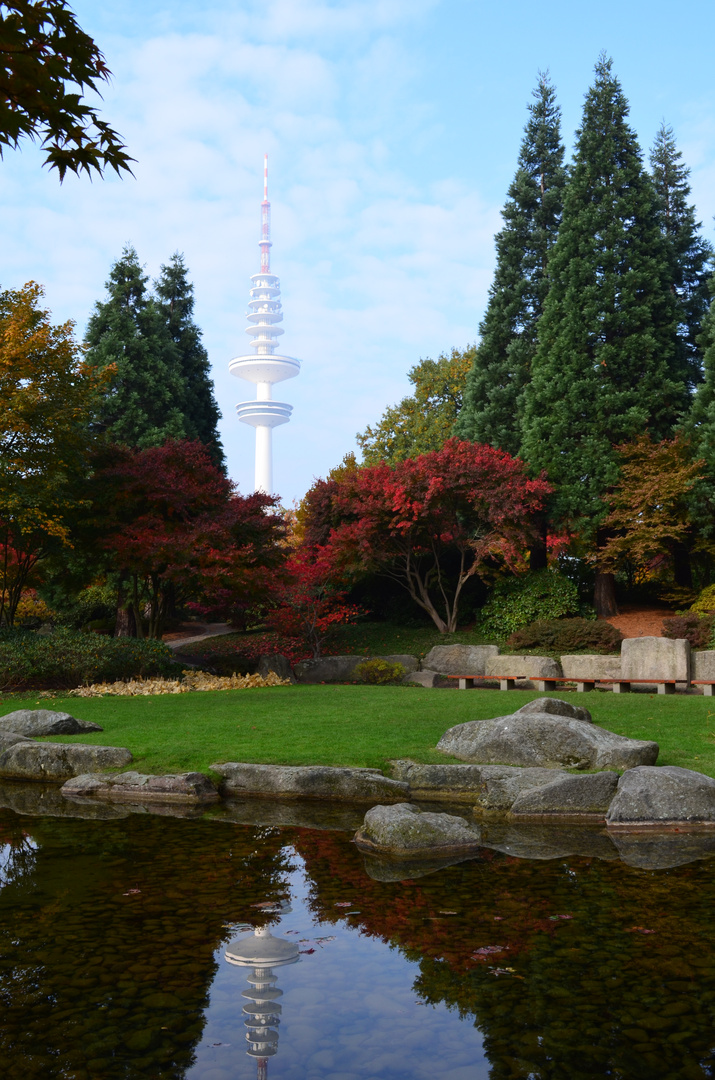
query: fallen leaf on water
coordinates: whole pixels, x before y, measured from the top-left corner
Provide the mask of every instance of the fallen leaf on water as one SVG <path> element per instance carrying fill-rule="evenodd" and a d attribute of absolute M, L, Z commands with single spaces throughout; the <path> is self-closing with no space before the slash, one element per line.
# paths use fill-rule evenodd
<path fill-rule="evenodd" d="M 652 934 L 656 933 L 656 931 L 638 926 L 631 928 L 627 929 L 626 932 L 637 932 L 643 934 Z"/>
<path fill-rule="evenodd" d="M 504 919 L 504 917 L 500 916 L 494 916 L 494 921 L 503 921 Z"/>
<path fill-rule="evenodd" d="M 300 951 L 301 954 L 313 954 L 315 951 L 315 949 L 311 947 L 312 948 L 301 950 Z"/>
<path fill-rule="evenodd" d="M 574 916 L 570 914 L 558 914 L 547 917 L 552 921 L 561 920 L 570 920 L 574 918 Z"/>
<path fill-rule="evenodd" d="M 128 892 L 123 893 L 124 896 L 136 895 L 141 893 L 141 890 L 137 888 L 133 888 L 126 891 Z"/>
<path fill-rule="evenodd" d="M 455 915 L 459 913 L 457 911 L 449 910 L 443 910 L 439 909 L 439 914 L 444 915 Z"/>
<path fill-rule="evenodd" d="M 508 951 L 508 946 L 497 946 L 485 946 L 476 950 L 470 955 L 474 959 L 481 960 L 493 954 Z"/>
<path fill-rule="evenodd" d="M 350 907 L 352 906 L 352 902 L 336 902 L 334 906 L 341 907 Z"/>
<path fill-rule="evenodd" d="M 276 902 L 271 902 L 267 901 L 265 902 L 261 902 L 253 903 L 251 906 L 255 908 L 266 910 L 270 909 L 274 910 L 278 910 L 278 906 Z"/>

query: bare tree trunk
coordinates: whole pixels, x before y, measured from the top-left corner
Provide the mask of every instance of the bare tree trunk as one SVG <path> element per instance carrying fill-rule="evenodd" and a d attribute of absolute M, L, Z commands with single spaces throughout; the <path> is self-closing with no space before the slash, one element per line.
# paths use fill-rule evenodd
<path fill-rule="evenodd" d="M 618 614 L 615 591 L 615 578 L 613 574 L 597 571 L 595 576 L 594 593 L 594 607 L 598 616 L 608 618 Z"/>
<path fill-rule="evenodd" d="M 121 577 L 118 589 L 116 618 L 114 634 L 115 637 L 137 637 L 136 622 L 133 609 L 125 594 L 125 579 Z"/>
<path fill-rule="evenodd" d="M 535 538 L 529 550 L 529 570 L 535 571 L 547 568 L 548 563 L 547 556 L 547 521 L 544 512 L 538 512 L 532 515 L 532 524 L 534 528 Z"/>

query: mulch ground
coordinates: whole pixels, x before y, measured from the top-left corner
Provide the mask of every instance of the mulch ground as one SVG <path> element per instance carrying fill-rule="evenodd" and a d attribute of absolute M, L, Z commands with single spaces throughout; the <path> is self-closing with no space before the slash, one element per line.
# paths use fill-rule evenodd
<path fill-rule="evenodd" d="M 619 615 L 606 619 L 610 624 L 619 629 L 625 638 L 632 638 L 644 636 L 664 636 L 662 622 L 664 618 L 670 617 L 674 614 L 672 610 L 664 607 L 640 607 L 636 605 L 623 605 L 619 610 Z"/>

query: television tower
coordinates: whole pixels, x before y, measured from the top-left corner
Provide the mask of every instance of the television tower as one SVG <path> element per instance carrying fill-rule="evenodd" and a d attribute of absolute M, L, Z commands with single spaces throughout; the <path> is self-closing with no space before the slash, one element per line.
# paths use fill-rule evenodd
<path fill-rule="evenodd" d="M 236 410 L 240 421 L 254 427 L 256 432 L 255 467 L 255 490 L 273 494 L 272 457 L 272 429 L 291 420 L 292 405 L 272 400 L 272 384 L 297 376 L 300 372 L 300 360 L 275 353 L 277 340 L 285 331 L 276 324 L 283 321 L 279 278 L 270 272 L 270 205 L 267 188 L 267 154 L 264 159 L 264 197 L 261 205 L 262 221 L 260 248 L 261 252 L 260 273 L 252 275 L 246 333 L 252 336 L 253 354 L 236 357 L 229 362 L 229 370 L 232 375 L 256 384 L 256 400 L 237 403 Z"/>

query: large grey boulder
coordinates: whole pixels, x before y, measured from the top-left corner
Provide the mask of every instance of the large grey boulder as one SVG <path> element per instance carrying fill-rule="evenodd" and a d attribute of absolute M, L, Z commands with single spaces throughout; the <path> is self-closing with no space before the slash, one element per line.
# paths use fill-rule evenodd
<path fill-rule="evenodd" d="M 408 856 L 412 854 L 422 856 L 428 853 L 455 854 L 476 851 L 480 846 L 480 831 L 478 827 L 459 817 L 447 814 L 422 812 L 411 803 L 400 803 L 392 806 L 377 805 L 367 812 L 362 826 L 355 836 L 355 840 L 359 847 L 369 850 Z"/>
<path fill-rule="evenodd" d="M 29 737 L 66 734 L 83 734 L 103 731 L 102 727 L 94 723 L 77 719 L 65 712 L 42 709 L 21 709 L 0 717 L 0 731 L 12 732 Z"/>
<path fill-rule="evenodd" d="M 211 769 L 224 778 L 219 788 L 222 795 L 248 795 L 332 799 L 359 802 L 398 802 L 410 797 L 408 784 L 385 777 L 379 770 L 363 768 L 345 768 L 322 766 L 280 766 L 230 762 L 211 765 Z"/>
<path fill-rule="evenodd" d="M 711 680 L 715 681 L 715 650 L 703 650 L 691 652 L 691 678 L 694 680 Z"/>
<path fill-rule="evenodd" d="M 34 741 L 22 735 L 17 734 L 13 732 L 0 730 L 0 752 L 20 742 L 25 742 L 30 743 Z"/>
<path fill-rule="evenodd" d="M 614 656 L 594 654 L 582 654 L 580 655 L 567 655 L 561 656 L 560 661 L 564 678 L 580 681 L 621 680 L 621 656 Z"/>
<path fill-rule="evenodd" d="M 615 793 L 620 778 L 617 772 L 600 772 L 599 773 L 582 775 L 562 774 L 550 783 L 521 792 L 512 804 L 511 814 L 515 816 L 551 816 L 570 817 L 593 816 L 604 817 Z"/>
<path fill-rule="evenodd" d="M 63 781 L 80 774 L 124 767 L 132 761 L 130 750 L 123 748 L 77 744 L 59 744 L 28 742 L 19 742 L 0 753 L 0 778 L 54 782 Z"/>
<path fill-rule="evenodd" d="M 550 697 L 542 697 L 533 700 L 517 710 L 514 715 L 529 715 L 536 713 L 569 717 L 586 722 L 592 722 L 591 713 L 585 708 L 561 699 Z"/>
<path fill-rule="evenodd" d="M 121 801 L 137 801 L 203 803 L 219 800 L 218 791 L 207 777 L 198 772 L 158 775 L 141 774 L 133 771 L 104 775 L 92 774 L 82 774 L 67 781 L 60 790 L 63 796 L 75 797 L 79 796 Z"/>
<path fill-rule="evenodd" d="M 653 679 L 690 682 L 690 645 L 686 639 L 671 639 L 660 637 L 642 637 L 623 640 L 621 648 L 621 677 L 624 681 Z"/>
<path fill-rule="evenodd" d="M 422 668 L 437 672 L 443 675 L 487 675 L 486 667 L 487 661 L 499 656 L 499 649 L 496 645 L 474 646 L 459 644 L 454 645 L 434 646 L 423 659 Z"/>
<path fill-rule="evenodd" d="M 407 673 L 401 681 L 405 684 L 413 684 L 422 686 L 426 688 L 434 688 L 446 681 L 443 676 L 433 670 L 424 670 L 417 670 Z"/>
<path fill-rule="evenodd" d="M 553 782 L 556 777 L 571 775 L 558 769 L 546 768 L 518 768 L 499 765 L 455 764 L 421 764 L 405 760 L 391 762 L 393 777 L 408 783 L 413 798 L 431 801 L 465 802 L 485 810 L 508 811 L 520 792 Z"/>
<path fill-rule="evenodd" d="M 362 656 L 355 654 L 325 657 L 300 661 L 295 665 L 294 672 L 299 683 L 345 682 L 355 678 L 354 672 L 356 667 L 364 661 L 374 659 L 383 659 L 393 663 L 401 663 L 407 672 L 415 671 L 419 668 L 419 663 L 416 657 L 409 654 L 393 654 L 382 656 Z"/>
<path fill-rule="evenodd" d="M 264 678 L 271 673 L 276 674 L 279 678 L 287 680 L 294 684 L 297 681 L 290 664 L 289 660 L 282 653 L 260 655 L 258 663 L 258 674 Z"/>
<path fill-rule="evenodd" d="M 577 719 L 539 713 L 517 714 L 488 720 L 467 722 L 449 729 L 438 742 L 437 748 L 462 760 L 481 764 L 505 764 L 530 767 L 562 767 L 580 769 L 628 769 L 640 765 L 653 765 L 657 759 L 659 748 L 657 743 L 624 738 L 597 726 Z"/>
<path fill-rule="evenodd" d="M 715 823 L 715 779 L 700 773 L 675 766 L 663 766 L 658 768 L 646 767 L 631 769 L 622 776 L 607 816 L 608 827 L 636 826 L 664 824 Z"/>
<path fill-rule="evenodd" d="M 580 825 L 571 825 L 516 822 L 507 824 L 497 823 L 482 824 L 482 846 L 498 851 L 513 857 L 535 860 L 547 860 L 572 856 L 594 857 L 609 861 L 618 859 L 618 853 L 613 842 L 605 829 Z"/>
<path fill-rule="evenodd" d="M 525 680 L 531 685 L 530 680 L 540 678 L 561 677 L 562 673 L 560 665 L 557 661 L 549 657 L 524 655 L 504 655 L 491 657 L 487 660 L 485 674 L 494 677 L 513 677 L 520 680 Z"/>

